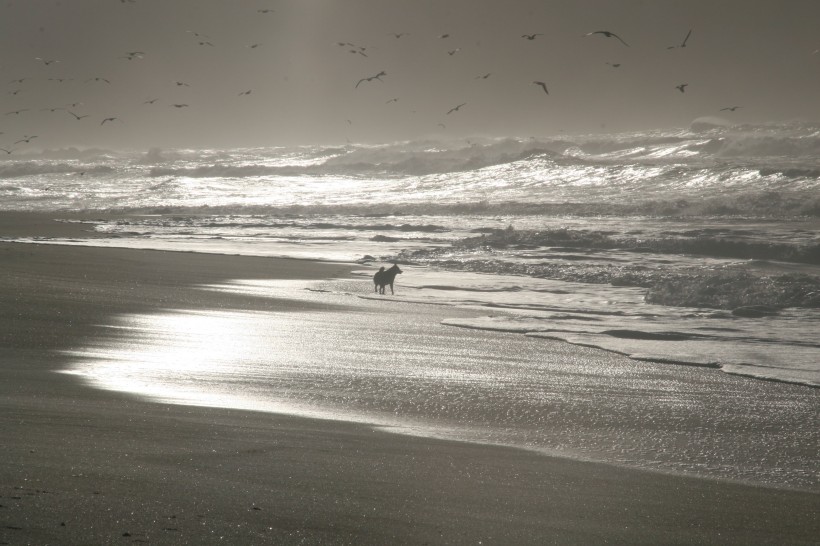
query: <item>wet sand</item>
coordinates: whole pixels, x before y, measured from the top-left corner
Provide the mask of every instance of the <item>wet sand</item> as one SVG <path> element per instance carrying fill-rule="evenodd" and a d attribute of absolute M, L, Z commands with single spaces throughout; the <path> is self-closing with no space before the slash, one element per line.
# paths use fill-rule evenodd
<path fill-rule="evenodd" d="M 0 544 L 101 544 L 124 543 L 185 544 L 265 544 L 269 543 L 386 544 L 705 543 L 818 544 L 820 495 L 655 473 L 549 457 L 521 450 L 395 435 L 361 425 L 260 413 L 151 403 L 124 394 L 90 389 L 71 376 L 54 372 L 64 367 L 64 358 L 58 351 L 81 346 L 106 335 L 103 326 L 114 314 L 182 307 L 192 309 L 272 309 L 296 312 L 311 304 L 295 300 L 264 300 L 228 293 L 197 290 L 192 285 L 236 278 L 345 278 L 349 266 L 293 260 L 67 246 L 0 243 L 0 429 L 4 435 L 0 474 Z M 53 224 L 41 216 L 0 213 L 0 236 L 84 236 L 77 224 Z M 431 306 L 430 321 L 439 321 L 442 312 Z"/>

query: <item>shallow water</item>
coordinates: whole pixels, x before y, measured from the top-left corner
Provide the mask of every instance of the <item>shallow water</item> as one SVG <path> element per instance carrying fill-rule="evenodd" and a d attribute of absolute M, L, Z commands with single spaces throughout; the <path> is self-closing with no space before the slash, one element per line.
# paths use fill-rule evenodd
<path fill-rule="evenodd" d="M 96 387 L 125 391 L 168 402 L 249 409 L 370 423 L 403 433 L 515 446 L 552 454 L 668 472 L 684 473 L 784 487 L 818 490 L 818 389 L 732 377 L 718 371 L 634 361 L 610 353 L 521 335 L 450 327 L 439 323 L 439 317 L 472 315 L 456 308 L 404 303 L 402 296 L 370 298 L 370 282 L 349 280 L 317 283 L 286 281 L 245 282 L 203 289 L 236 291 L 268 298 L 294 298 L 353 306 L 354 312 L 321 311 L 271 312 L 170 310 L 158 315 L 122 315 L 98 343 L 73 352 L 70 371 Z M 396 316 L 386 323 L 385 306 Z"/>

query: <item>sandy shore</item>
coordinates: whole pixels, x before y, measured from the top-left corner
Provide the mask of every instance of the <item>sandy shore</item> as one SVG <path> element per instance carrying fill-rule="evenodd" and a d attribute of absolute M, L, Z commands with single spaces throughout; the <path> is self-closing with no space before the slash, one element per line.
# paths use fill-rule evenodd
<path fill-rule="evenodd" d="M 395 544 L 696 543 L 779 544 L 818 543 L 820 496 L 812 493 L 771 489 L 639 471 L 549 457 L 518 450 L 394 435 L 352 424 L 259 413 L 155 404 L 117 393 L 91 390 L 69 375 L 54 373 L 64 361 L 58 352 L 105 335 L 102 325 L 114 314 L 174 307 L 297 310 L 308 302 L 260 300 L 227 293 L 196 290 L 191 285 L 235 278 L 326 278 L 347 276 L 347 266 L 291 260 L 46 245 L 0 243 L 0 429 L 4 433 L 0 472 L 0 544 L 105 544 L 128 543 L 179 544 Z M 83 236 L 78 225 L 52 223 L 40 216 L 0 213 L 0 236 Z M 430 309 L 430 320 L 440 320 L 435 309 Z"/>

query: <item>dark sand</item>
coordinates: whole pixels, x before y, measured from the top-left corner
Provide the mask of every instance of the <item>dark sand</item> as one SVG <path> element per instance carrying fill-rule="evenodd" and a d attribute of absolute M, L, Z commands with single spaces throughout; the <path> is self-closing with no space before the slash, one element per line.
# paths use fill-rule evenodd
<path fill-rule="evenodd" d="M 0 243 L 0 429 L 2 436 L 0 467 L 0 544 L 399 544 L 594 544 L 598 543 L 651 544 L 820 544 L 820 494 L 764 488 L 559 459 L 519 450 L 395 435 L 352 424 L 259 413 L 158 404 L 85 387 L 73 376 L 53 372 L 66 363 L 58 352 L 105 335 L 101 326 L 114 314 L 180 307 L 297 310 L 307 302 L 253 299 L 226 293 L 195 290 L 190 285 L 234 278 L 326 278 L 347 276 L 348 266 L 291 260 L 47 245 Z M 40 216 L 0 213 L 0 236 L 83 236 L 81 225 L 53 224 Z M 430 308 L 430 321 L 439 320 L 438 310 Z"/>

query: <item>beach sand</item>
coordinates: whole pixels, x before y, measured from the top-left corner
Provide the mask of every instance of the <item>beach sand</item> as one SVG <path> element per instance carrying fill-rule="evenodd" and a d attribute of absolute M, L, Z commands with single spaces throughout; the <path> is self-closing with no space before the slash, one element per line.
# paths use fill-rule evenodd
<path fill-rule="evenodd" d="M 820 494 L 649 472 L 546 456 L 522 450 L 390 434 L 364 425 L 263 413 L 154 403 L 121 393 L 90 389 L 71 375 L 56 373 L 66 362 L 59 352 L 107 335 L 103 326 L 113 315 L 171 308 L 298 311 L 310 302 L 262 299 L 223 292 L 197 290 L 193 285 L 237 278 L 320 279 L 346 277 L 350 266 L 294 260 L 56 245 L 0 243 L 0 428 L 3 438 L 0 465 L 0 544 L 535 544 L 660 543 L 818 544 L 820 535 Z M 40 215 L 0 213 L 0 236 L 85 236 L 81 224 L 53 223 Z M 439 321 L 444 311 L 429 306 L 430 321 Z"/>

